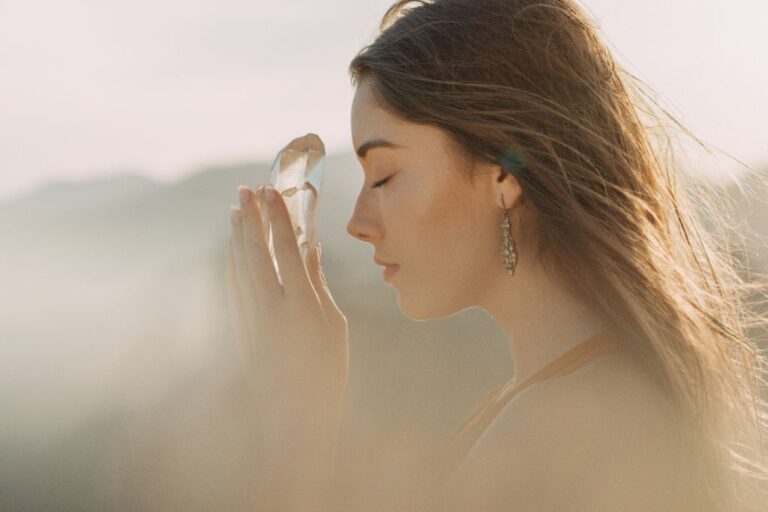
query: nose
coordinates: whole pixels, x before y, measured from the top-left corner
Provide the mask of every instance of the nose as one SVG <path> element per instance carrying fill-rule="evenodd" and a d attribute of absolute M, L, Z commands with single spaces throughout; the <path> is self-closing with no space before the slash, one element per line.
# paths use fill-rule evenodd
<path fill-rule="evenodd" d="M 348 234 L 364 242 L 372 243 L 381 238 L 383 231 L 377 206 L 373 203 L 376 202 L 370 198 L 366 198 L 363 191 L 357 198 L 353 212 L 346 225 L 346 230 Z"/>

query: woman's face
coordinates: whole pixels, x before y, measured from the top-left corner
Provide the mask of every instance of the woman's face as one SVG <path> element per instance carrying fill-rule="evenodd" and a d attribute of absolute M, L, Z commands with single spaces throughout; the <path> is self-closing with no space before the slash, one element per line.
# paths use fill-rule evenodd
<path fill-rule="evenodd" d="M 497 285 L 507 278 L 501 255 L 501 192 L 507 207 L 514 203 L 519 193 L 516 183 L 494 183 L 502 171 L 497 165 L 473 164 L 453 146 L 446 132 L 434 126 L 413 124 L 387 113 L 377 104 L 367 81 L 363 80 L 357 87 L 351 111 L 351 128 L 354 147 L 357 151 L 371 141 L 386 141 L 400 147 L 372 147 L 359 158 L 366 179 L 346 227 L 349 234 L 373 246 L 375 256 L 384 261 L 398 264 L 399 268 L 389 282 L 397 289 L 400 309 L 408 318 L 421 319 L 443 317 L 473 306 L 486 304 L 498 292 Z M 479 173 L 474 187 L 470 184 L 469 175 L 474 170 Z M 376 189 L 371 186 L 383 179 L 389 179 Z"/>

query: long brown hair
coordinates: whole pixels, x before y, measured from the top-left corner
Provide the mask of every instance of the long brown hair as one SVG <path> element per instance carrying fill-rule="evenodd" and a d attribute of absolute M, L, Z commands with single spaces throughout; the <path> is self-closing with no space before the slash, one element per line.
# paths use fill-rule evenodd
<path fill-rule="evenodd" d="M 572 0 L 402 0 L 393 4 L 382 18 L 379 36 L 357 54 L 348 68 L 355 86 L 365 77 L 371 80 L 375 96 L 390 112 L 408 121 L 433 125 L 445 130 L 466 155 L 477 161 L 498 163 L 520 181 L 526 203 L 533 205 L 536 216 L 523 221 L 536 235 L 537 258 L 573 292 L 622 329 L 628 347 L 674 398 L 692 436 L 700 436 L 700 453 L 709 462 L 690 467 L 709 482 L 713 501 L 726 510 L 751 510 L 767 502 L 765 457 L 768 422 L 762 391 L 768 364 L 753 335 L 766 324 L 760 299 L 767 288 L 764 275 L 753 281 L 739 275 L 745 264 L 734 255 L 723 192 L 679 169 L 664 116 L 702 145 L 645 91 L 643 82 L 617 64 L 600 37 L 596 26 Z"/>

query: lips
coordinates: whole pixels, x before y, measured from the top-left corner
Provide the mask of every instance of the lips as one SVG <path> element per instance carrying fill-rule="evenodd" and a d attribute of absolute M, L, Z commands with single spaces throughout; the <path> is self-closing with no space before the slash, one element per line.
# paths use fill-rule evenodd
<path fill-rule="evenodd" d="M 388 281 L 396 274 L 400 267 L 399 264 L 380 259 L 378 256 L 374 256 L 374 260 L 377 264 L 385 267 L 383 272 L 384 280 Z"/>
<path fill-rule="evenodd" d="M 383 272 L 383 276 L 385 280 L 389 282 L 394 275 L 396 274 L 400 267 L 397 263 L 392 265 L 386 265 Z"/>

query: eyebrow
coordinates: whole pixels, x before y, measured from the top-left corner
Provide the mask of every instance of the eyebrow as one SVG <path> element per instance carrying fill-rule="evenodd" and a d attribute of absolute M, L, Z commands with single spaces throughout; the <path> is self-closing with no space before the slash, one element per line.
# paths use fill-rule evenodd
<path fill-rule="evenodd" d="M 403 146 L 398 145 L 389 141 L 381 139 L 375 139 L 367 142 L 363 144 L 355 150 L 359 158 L 364 159 L 367 153 L 370 149 L 377 148 L 390 148 L 392 149 L 403 148 Z"/>

